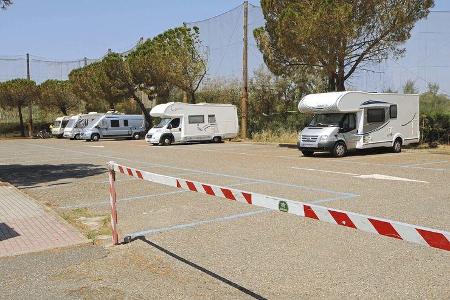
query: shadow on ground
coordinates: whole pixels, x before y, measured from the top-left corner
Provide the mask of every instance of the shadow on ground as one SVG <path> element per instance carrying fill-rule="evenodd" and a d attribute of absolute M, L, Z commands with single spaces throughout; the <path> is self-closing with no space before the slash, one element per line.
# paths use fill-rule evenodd
<path fill-rule="evenodd" d="M 68 183 L 57 183 L 56 181 L 67 179 L 78 179 L 105 173 L 108 170 L 103 166 L 91 164 L 50 164 L 28 165 L 13 164 L 11 165 L 0 165 L 0 181 L 8 182 L 16 186 L 31 186 L 46 183 L 50 185 L 49 183 L 55 182 L 54 185 L 66 184 Z"/>
<path fill-rule="evenodd" d="M 19 236 L 21 235 L 15 231 L 15 230 L 5 223 L 0 223 L 0 241 L 6 240 L 12 238 Z"/>

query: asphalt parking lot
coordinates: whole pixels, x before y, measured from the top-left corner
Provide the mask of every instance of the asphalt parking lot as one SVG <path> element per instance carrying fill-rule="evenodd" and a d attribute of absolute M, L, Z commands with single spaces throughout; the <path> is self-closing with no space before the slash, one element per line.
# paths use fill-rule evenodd
<path fill-rule="evenodd" d="M 36 281 L 22 279 L 21 292 L 31 289 L 42 293 L 78 297 L 90 292 L 97 296 L 196 298 L 296 298 L 317 297 L 340 298 L 344 296 L 371 298 L 450 298 L 450 256 L 448 252 L 303 218 L 146 182 L 118 174 L 117 188 L 120 235 L 143 231 L 149 232 L 145 239 L 106 249 L 96 246 L 65 250 L 56 254 L 65 264 L 48 263 L 55 268 L 43 266 L 32 271 L 61 284 L 40 286 Z M 339 159 L 327 156 L 303 157 L 297 149 L 268 145 L 236 143 L 177 145 L 166 147 L 149 146 L 143 141 L 110 141 L 90 142 L 49 139 L 45 140 L 9 140 L 0 142 L 0 181 L 8 181 L 34 198 L 61 213 L 79 208 L 88 208 L 98 214 L 108 214 L 109 206 L 106 162 L 113 160 L 124 165 L 152 172 L 330 207 L 442 230 L 450 231 L 450 155 L 411 150 L 396 154 L 386 152 L 358 154 Z M 15 258 L 2 259 L 4 272 L 17 269 Z M 0 288 L 3 295 L 14 295 L 4 290 L 13 288 L 13 277 L 8 277 L 7 284 Z"/>

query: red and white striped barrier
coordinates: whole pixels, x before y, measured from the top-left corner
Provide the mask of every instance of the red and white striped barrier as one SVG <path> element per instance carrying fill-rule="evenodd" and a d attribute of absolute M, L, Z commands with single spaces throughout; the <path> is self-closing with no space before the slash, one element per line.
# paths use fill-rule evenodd
<path fill-rule="evenodd" d="M 143 180 L 218 197 L 225 198 L 231 201 L 235 201 L 279 211 L 347 227 L 415 243 L 444 250 L 450 251 L 450 233 L 445 231 L 428 228 L 356 213 L 333 209 L 321 206 L 289 200 L 271 196 L 213 185 L 148 172 L 120 165 L 114 162 L 109 162 L 110 178 L 110 193 L 112 216 L 113 240 L 114 244 L 118 244 L 116 200 L 116 194 L 114 186 L 115 172 L 119 172 L 123 174 L 139 178 Z"/>

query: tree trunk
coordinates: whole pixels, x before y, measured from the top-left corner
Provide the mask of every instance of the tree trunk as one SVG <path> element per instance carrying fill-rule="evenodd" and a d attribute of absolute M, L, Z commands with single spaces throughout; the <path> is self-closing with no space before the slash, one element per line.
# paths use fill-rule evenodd
<path fill-rule="evenodd" d="M 21 106 L 19 104 L 18 109 L 19 114 L 20 126 L 21 136 L 24 137 L 25 137 L 25 131 L 23 119 L 22 110 Z"/>
<path fill-rule="evenodd" d="M 195 93 L 193 90 L 190 94 L 190 102 L 191 104 L 195 104 L 196 102 Z"/>
<path fill-rule="evenodd" d="M 334 74 L 329 74 L 328 79 L 328 92 L 332 92 L 336 91 L 336 79 Z"/>
<path fill-rule="evenodd" d="M 187 92 L 183 91 L 183 103 L 188 103 L 188 97 Z"/>
<path fill-rule="evenodd" d="M 115 107 L 114 103 L 110 103 L 110 110 L 115 111 Z"/>
<path fill-rule="evenodd" d="M 136 102 L 144 115 L 146 122 L 146 130 L 149 130 L 152 126 L 152 118 L 149 113 L 145 107 L 145 106 L 139 97 L 136 93 L 133 93 L 133 98 Z"/>
<path fill-rule="evenodd" d="M 67 116 L 68 115 L 67 108 L 63 106 L 61 107 L 60 108 L 61 113 L 62 112 L 64 116 Z"/>
<path fill-rule="evenodd" d="M 338 72 L 336 78 L 336 87 L 337 91 L 345 91 L 345 72 L 344 61 L 342 58 L 338 63 Z"/>

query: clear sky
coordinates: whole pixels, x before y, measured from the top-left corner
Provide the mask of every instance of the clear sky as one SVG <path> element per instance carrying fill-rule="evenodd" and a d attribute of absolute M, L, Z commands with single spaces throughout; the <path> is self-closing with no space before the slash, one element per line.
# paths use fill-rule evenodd
<path fill-rule="evenodd" d="M 163 1 L 151 0 L 35 0 L 13 0 L 14 4 L 4 11 L 0 11 L 0 55 L 15 55 L 27 53 L 48 58 L 61 60 L 81 58 L 85 56 L 92 58 L 100 57 L 110 48 L 114 51 L 123 51 L 128 49 L 142 36 L 146 38 L 151 37 L 169 28 L 181 25 L 182 23 L 205 19 L 220 14 L 241 4 L 243 0 L 167 0 Z M 248 1 L 259 6 L 259 1 Z"/>
<path fill-rule="evenodd" d="M 123 51 L 128 49 L 141 37 L 151 37 L 171 27 L 180 25 L 184 22 L 202 20 L 220 14 L 241 4 L 242 0 L 168 0 L 162 1 L 150 0 L 14 0 L 14 4 L 5 11 L 0 11 L 0 55 L 17 55 L 26 53 L 58 60 L 77 59 L 86 56 L 92 58 L 101 57 L 109 47 L 114 51 Z M 435 10 L 450 10 L 450 0 L 436 0 Z M 250 0 L 252 4 L 259 5 L 259 0 Z"/>

